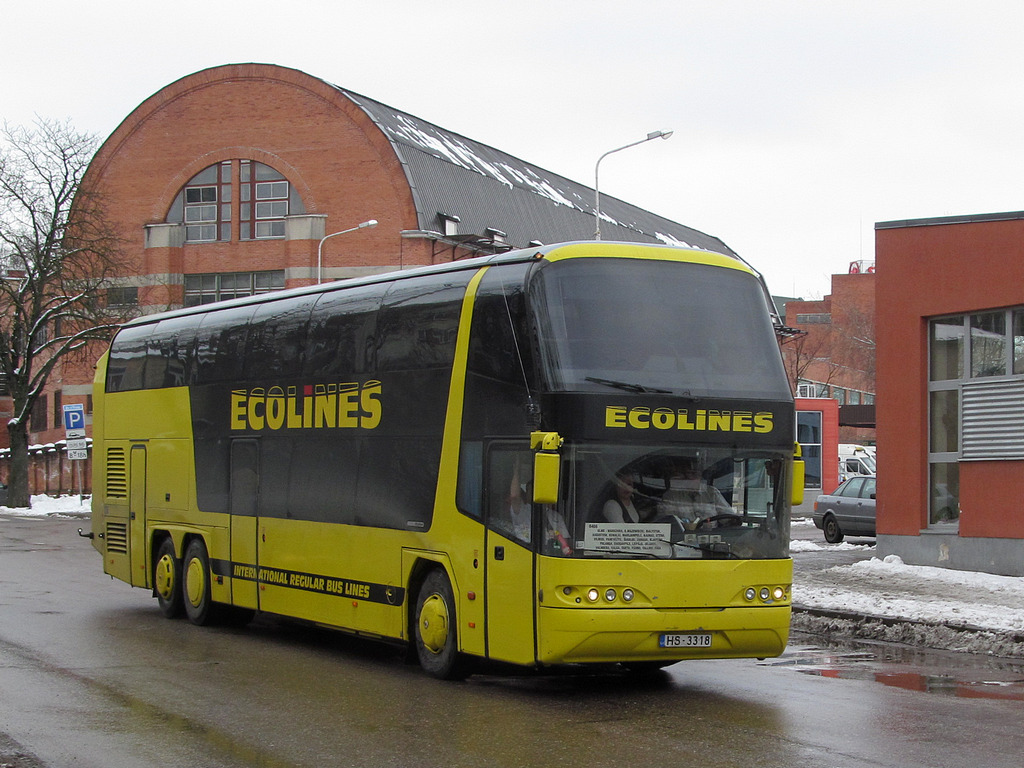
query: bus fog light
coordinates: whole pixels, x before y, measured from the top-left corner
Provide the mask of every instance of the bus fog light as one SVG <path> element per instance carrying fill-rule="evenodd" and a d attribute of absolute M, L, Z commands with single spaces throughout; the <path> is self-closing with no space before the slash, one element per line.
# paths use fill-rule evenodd
<path fill-rule="evenodd" d="M 752 587 L 748 587 L 745 592 L 745 596 L 747 600 L 752 601 L 756 598 L 756 590 Z"/>
<path fill-rule="evenodd" d="M 610 602 L 614 602 L 617 596 L 614 589 L 608 588 L 605 593 L 605 597 L 606 601 Z"/>
<path fill-rule="evenodd" d="M 627 588 L 623 590 L 622 599 L 626 602 L 631 602 L 634 598 L 634 590 Z"/>
<path fill-rule="evenodd" d="M 587 593 L 587 597 L 590 602 L 596 602 L 599 598 L 599 591 L 595 588 L 590 588 Z"/>
<path fill-rule="evenodd" d="M 785 592 L 784 588 L 780 587 L 775 587 L 773 591 L 773 598 L 776 600 L 781 600 L 785 597 Z"/>
<path fill-rule="evenodd" d="M 766 587 L 762 587 L 759 594 L 761 600 L 768 600 L 770 596 L 770 590 Z"/>

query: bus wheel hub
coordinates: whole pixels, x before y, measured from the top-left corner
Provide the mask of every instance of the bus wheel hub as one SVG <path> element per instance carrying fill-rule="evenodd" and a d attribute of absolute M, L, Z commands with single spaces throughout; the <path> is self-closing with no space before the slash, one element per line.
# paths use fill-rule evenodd
<path fill-rule="evenodd" d="M 174 581 L 174 565 L 173 558 L 168 555 L 164 555 L 157 563 L 155 570 L 155 588 L 160 597 L 166 600 L 170 600 L 175 586 Z"/>
<path fill-rule="evenodd" d="M 448 634 L 448 612 L 443 598 L 439 595 L 434 594 L 424 601 L 421 611 L 419 625 L 420 635 L 423 645 L 434 654 L 439 653 L 443 650 Z"/>
<path fill-rule="evenodd" d="M 204 566 L 198 559 L 194 558 L 188 562 L 188 572 L 186 580 L 186 584 L 187 598 L 194 607 L 198 607 L 202 601 L 206 590 Z"/>

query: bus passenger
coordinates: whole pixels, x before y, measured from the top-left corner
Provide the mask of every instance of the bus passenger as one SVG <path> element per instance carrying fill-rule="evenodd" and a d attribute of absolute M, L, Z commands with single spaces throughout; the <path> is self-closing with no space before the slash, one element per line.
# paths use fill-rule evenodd
<path fill-rule="evenodd" d="M 631 473 L 621 469 L 615 476 L 612 496 L 603 505 L 602 512 L 604 519 L 611 523 L 635 523 L 640 522 L 640 515 L 636 509 L 633 501 L 634 485 L 634 479 Z"/>
<path fill-rule="evenodd" d="M 532 506 L 527 492 L 527 488 L 520 479 L 519 463 L 517 459 L 513 472 L 509 488 L 508 499 L 508 519 L 506 524 L 507 532 L 523 542 L 529 543 L 531 539 L 532 517 Z"/>
<path fill-rule="evenodd" d="M 723 514 L 732 514 L 732 509 L 717 488 L 706 483 L 696 460 L 691 458 L 680 458 L 673 463 L 670 477 L 667 481 L 667 489 L 658 505 L 658 514 L 675 516 L 681 519 L 686 527 L 692 530 L 703 520 Z"/>
<path fill-rule="evenodd" d="M 571 555 L 573 550 L 569 542 L 570 538 L 570 532 L 562 516 L 553 506 L 545 505 L 544 517 L 545 551 L 554 554 Z"/>

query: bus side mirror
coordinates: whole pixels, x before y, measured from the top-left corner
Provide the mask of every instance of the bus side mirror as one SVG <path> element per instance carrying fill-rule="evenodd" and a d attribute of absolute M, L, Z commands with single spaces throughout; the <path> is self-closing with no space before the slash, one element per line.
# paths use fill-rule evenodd
<path fill-rule="evenodd" d="M 802 456 L 801 444 L 797 443 L 795 445 L 792 465 L 793 467 L 792 473 L 791 504 L 797 506 L 803 503 L 804 497 L 805 473 L 805 466 Z"/>
<path fill-rule="evenodd" d="M 539 504 L 554 504 L 558 502 L 559 494 L 561 456 L 558 451 L 564 440 L 555 432 L 532 432 L 531 437 L 531 449 L 535 451 L 534 460 L 533 487 L 533 502 Z"/>

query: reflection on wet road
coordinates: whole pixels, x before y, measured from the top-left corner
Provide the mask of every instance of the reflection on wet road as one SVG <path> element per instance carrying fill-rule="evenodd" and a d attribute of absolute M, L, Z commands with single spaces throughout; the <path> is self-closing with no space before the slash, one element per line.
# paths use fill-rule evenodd
<path fill-rule="evenodd" d="M 947 654 L 928 652 L 880 643 L 863 644 L 860 650 L 828 650 L 812 647 L 791 646 L 780 659 L 765 663 L 780 667 L 791 667 L 800 673 L 834 679 L 865 680 L 911 691 L 958 697 L 1024 701 L 1024 662 L 963 656 L 952 658 Z"/>

